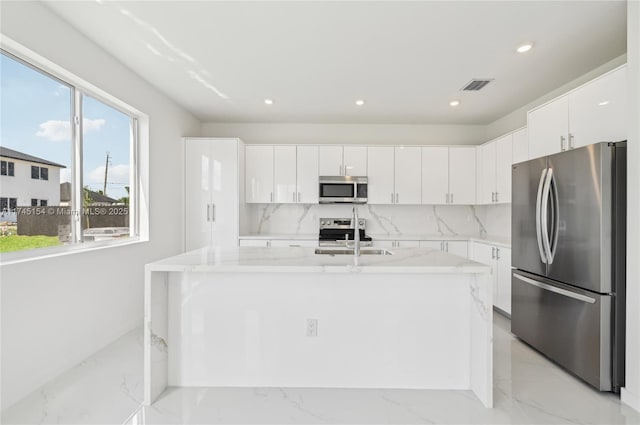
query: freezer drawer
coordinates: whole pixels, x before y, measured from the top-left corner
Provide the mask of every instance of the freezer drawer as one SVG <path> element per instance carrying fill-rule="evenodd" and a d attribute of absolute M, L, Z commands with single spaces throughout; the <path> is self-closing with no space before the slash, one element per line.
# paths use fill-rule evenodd
<path fill-rule="evenodd" d="M 582 290 L 531 274 L 518 271 L 512 274 L 512 332 L 521 339 L 588 383 L 603 391 L 612 391 L 612 296 L 598 294 Z"/>

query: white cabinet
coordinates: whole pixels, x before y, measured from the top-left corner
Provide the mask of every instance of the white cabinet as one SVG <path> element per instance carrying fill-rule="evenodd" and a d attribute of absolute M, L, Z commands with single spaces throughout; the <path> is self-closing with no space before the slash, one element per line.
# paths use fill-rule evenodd
<path fill-rule="evenodd" d="M 445 204 L 448 200 L 448 179 L 449 167 L 448 163 L 449 147 L 435 147 L 422 147 L 422 203 L 430 205 Z"/>
<path fill-rule="evenodd" d="M 626 67 L 622 67 L 576 90 L 569 95 L 569 147 L 574 148 L 605 141 L 621 141 L 627 139 L 628 92 Z"/>
<path fill-rule="evenodd" d="M 318 247 L 318 240 L 308 240 L 286 239 L 242 239 L 238 242 L 240 247 Z"/>
<path fill-rule="evenodd" d="M 625 65 L 595 79 L 548 103 L 528 112 L 527 121 L 529 145 L 529 158 L 536 158 L 599 142 L 627 140 L 626 132 L 628 93 L 626 79 L 627 70 Z"/>
<path fill-rule="evenodd" d="M 395 153 L 395 198 L 394 200 L 396 204 L 420 204 L 422 195 L 421 192 L 421 147 L 416 147 L 397 146 L 394 151 Z"/>
<path fill-rule="evenodd" d="M 515 164 L 521 162 L 527 161 L 529 158 L 528 139 L 528 135 L 527 130 L 528 129 L 524 128 L 514 132 L 512 135 L 513 140 L 512 141 L 512 163 Z"/>
<path fill-rule="evenodd" d="M 318 203 L 318 146 L 277 145 L 248 145 L 245 151 L 245 202 L 250 203 Z"/>
<path fill-rule="evenodd" d="M 367 150 L 366 146 L 341 146 L 319 146 L 319 175 L 324 176 L 367 176 Z"/>
<path fill-rule="evenodd" d="M 367 153 L 368 185 L 368 203 L 373 204 L 421 204 L 421 148 L 400 146 L 395 147 L 381 146 L 369 146 Z"/>
<path fill-rule="evenodd" d="M 449 194 L 449 204 L 471 205 L 476 203 L 476 151 L 475 147 L 450 147 L 448 160 L 449 166 L 448 174 Z"/>
<path fill-rule="evenodd" d="M 297 203 L 310 204 L 318 203 L 319 178 L 318 180 L 318 146 L 297 146 Z"/>
<path fill-rule="evenodd" d="M 261 146 L 257 145 L 246 146 L 245 153 L 245 199 L 247 203 L 269 203 L 274 202 L 273 194 L 274 186 L 274 146 L 270 145 Z"/>
<path fill-rule="evenodd" d="M 463 257 L 468 259 L 468 242 L 456 240 L 457 241 L 437 240 L 424 240 L 420 241 L 420 248 L 429 248 L 438 250 Z"/>
<path fill-rule="evenodd" d="M 379 241 L 373 241 L 372 246 L 378 248 L 416 248 L 420 247 L 420 242 L 416 240 L 385 240 Z"/>
<path fill-rule="evenodd" d="M 188 251 L 206 246 L 211 246 L 227 248 L 238 246 L 239 214 L 239 150 L 243 148 L 242 142 L 237 139 L 220 139 L 184 138 L 185 149 L 185 249 Z"/>
<path fill-rule="evenodd" d="M 392 204 L 395 200 L 395 192 L 394 175 L 395 171 L 394 154 L 394 147 L 388 146 L 378 146 L 374 147 L 370 146 L 367 153 L 368 185 L 368 204 Z"/>
<path fill-rule="evenodd" d="M 492 266 L 493 269 L 492 278 L 494 290 L 494 306 L 508 314 L 511 314 L 511 249 L 478 242 L 474 242 L 472 258 L 475 261 Z"/>
<path fill-rule="evenodd" d="M 422 147 L 422 203 L 434 205 L 441 204 L 475 204 L 476 200 L 476 147 Z"/>
<path fill-rule="evenodd" d="M 480 147 L 480 153 L 482 157 L 479 175 L 481 191 L 478 198 L 479 204 L 505 203 L 511 202 L 511 176 L 512 154 L 512 134 L 508 134 L 485 144 Z"/>
<path fill-rule="evenodd" d="M 295 203 L 297 198 L 297 164 L 296 145 L 289 146 L 273 146 L 273 163 L 274 197 L 273 202 L 278 203 Z M 253 148 L 252 146 L 247 148 Z"/>
<path fill-rule="evenodd" d="M 556 153 L 566 149 L 568 133 L 568 107 L 569 103 L 567 94 L 547 104 L 528 113 L 527 122 L 530 158 L 536 158 Z"/>

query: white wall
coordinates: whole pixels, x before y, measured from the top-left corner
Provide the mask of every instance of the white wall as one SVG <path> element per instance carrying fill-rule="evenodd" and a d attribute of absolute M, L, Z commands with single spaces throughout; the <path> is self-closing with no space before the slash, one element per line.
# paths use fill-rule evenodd
<path fill-rule="evenodd" d="M 48 205 L 59 205 L 60 201 L 60 168 L 48 165 L 6 158 L 7 161 L 15 163 L 14 176 L 1 176 L 0 197 L 17 198 L 17 206 L 30 206 L 32 197 L 39 200 L 47 200 Z M 31 165 L 40 167 L 44 167 L 48 168 L 48 180 L 31 179 Z"/>
<path fill-rule="evenodd" d="M 640 411 L 640 261 L 640 224 L 638 220 L 640 216 L 640 153 L 640 122 L 638 118 L 640 114 L 640 1 L 628 1 L 627 25 L 628 37 L 628 68 L 630 101 L 629 105 L 628 154 L 627 200 L 628 204 L 627 255 L 627 328 L 626 351 L 626 384 L 621 395 L 624 402 Z"/>
<path fill-rule="evenodd" d="M 150 242 L 68 255 L 3 266 L 1 270 L 1 343 L 2 409 L 6 408 L 27 394 L 132 329 L 143 324 L 143 266 L 146 262 L 180 252 L 182 245 L 182 208 L 167 208 L 171 205 L 180 205 L 182 197 L 182 152 L 180 137 L 200 134 L 200 123 L 141 78 L 91 42 L 38 2 L 3 2 L 0 22 L 3 34 L 143 112 L 148 115 L 150 124 L 149 157 L 141 166 L 149 169 L 149 192 L 142 195 L 150 200 Z"/>
<path fill-rule="evenodd" d="M 245 143 L 252 144 L 262 143 L 267 144 L 370 144 L 442 145 L 463 145 L 467 144 L 474 145 L 485 142 L 485 126 L 477 125 L 420 125 L 376 124 L 303 124 L 281 123 L 203 123 L 202 128 L 202 135 L 216 137 L 240 137 Z"/>

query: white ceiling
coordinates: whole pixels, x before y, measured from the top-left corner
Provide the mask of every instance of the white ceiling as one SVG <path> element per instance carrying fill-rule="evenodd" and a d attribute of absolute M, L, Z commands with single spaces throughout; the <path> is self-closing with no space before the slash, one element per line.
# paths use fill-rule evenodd
<path fill-rule="evenodd" d="M 50 9 L 205 122 L 270 122 L 487 124 L 599 65 L 626 52 L 626 3 L 622 1 L 553 1 L 309 2 L 119 1 L 97 0 L 90 2 L 46 1 Z M 459 91 L 472 78 L 496 78 L 480 92 Z M 525 55 L 514 52 L 519 42 L 534 40 L 535 48 Z M 462 101 L 456 109 L 448 105 L 453 98 Z M 367 104 L 358 108 L 354 103 L 356 99 L 365 99 Z M 262 100 L 270 97 L 276 102 L 268 107 Z"/>

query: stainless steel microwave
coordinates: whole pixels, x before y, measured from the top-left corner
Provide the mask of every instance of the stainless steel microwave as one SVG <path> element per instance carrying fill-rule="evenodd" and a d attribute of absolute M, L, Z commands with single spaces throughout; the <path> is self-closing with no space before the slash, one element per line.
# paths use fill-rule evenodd
<path fill-rule="evenodd" d="M 323 176 L 319 178 L 319 203 L 367 203 L 368 179 L 366 176 Z"/>

